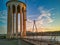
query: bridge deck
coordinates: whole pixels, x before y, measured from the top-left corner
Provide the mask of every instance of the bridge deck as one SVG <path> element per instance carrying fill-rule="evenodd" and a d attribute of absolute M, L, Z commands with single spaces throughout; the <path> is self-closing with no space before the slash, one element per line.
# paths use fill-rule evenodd
<path fill-rule="evenodd" d="M 56 41 L 46 40 L 42 40 L 38 39 L 40 40 L 36 39 L 31 39 L 28 38 L 24 39 L 24 40 L 31 43 L 35 45 L 60 45 L 60 42 Z"/>

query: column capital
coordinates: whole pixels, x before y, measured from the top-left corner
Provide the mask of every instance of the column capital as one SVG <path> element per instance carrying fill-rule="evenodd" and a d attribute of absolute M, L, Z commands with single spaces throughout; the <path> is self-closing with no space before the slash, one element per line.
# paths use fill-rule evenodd
<path fill-rule="evenodd" d="M 22 9 L 21 5 L 20 8 L 21 9 Z"/>
<path fill-rule="evenodd" d="M 24 12 L 27 12 L 27 10 L 24 10 Z"/>
<path fill-rule="evenodd" d="M 16 3 L 15 6 L 16 7 L 20 4 Z"/>

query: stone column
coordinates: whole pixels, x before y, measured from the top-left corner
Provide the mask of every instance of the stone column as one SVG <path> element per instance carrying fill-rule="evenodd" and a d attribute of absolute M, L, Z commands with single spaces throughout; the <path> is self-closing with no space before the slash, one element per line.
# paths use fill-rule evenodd
<path fill-rule="evenodd" d="M 12 29 L 13 27 L 12 32 L 13 37 L 11 38 L 14 38 L 14 18 L 13 7 L 12 8 Z"/>
<path fill-rule="evenodd" d="M 26 9 L 23 8 L 23 35 L 25 38 L 26 34 Z"/>
<path fill-rule="evenodd" d="M 8 6 L 8 11 L 7 22 L 8 22 L 7 25 L 7 38 L 10 38 L 10 32 L 11 34 L 10 29 L 10 6 Z"/>
<path fill-rule="evenodd" d="M 10 17 L 11 21 L 11 27 L 10 25 L 11 29 L 11 38 L 13 38 L 13 10 L 12 12 L 13 8 L 12 10 L 12 5 L 10 5 L 10 13 L 11 19 Z"/>
<path fill-rule="evenodd" d="M 17 5 L 14 7 L 16 8 L 15 12 L 16 10 L 15 14 L 16 12 L 16 38 L 18 38 L 18 14 L 17 9 Z"/>
<path fill-rule="evenodd" d="M 22 39 L 22 34 L 23 30 L 22 27 L 23 29 L 22 23 L 23 25 L 22 18 L 23 18 L 22 15 L 23 15 L 22 12 L 22 7 L 20 7 L 20 31 L 21 33 L 20 34 Z"/>

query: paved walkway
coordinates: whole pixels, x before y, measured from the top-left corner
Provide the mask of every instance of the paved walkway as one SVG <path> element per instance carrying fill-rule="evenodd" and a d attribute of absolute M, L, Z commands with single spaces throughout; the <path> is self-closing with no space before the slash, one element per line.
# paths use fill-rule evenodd
<path fill-rule="evenodd" d="M 30 39 L 23 39 L 26 41 L 31 43 L 35 45 L 60 45 L 60 43 L 58 43 L 55 41 L 54 41 L 42 40 Z"/>
<path fill-rule="evenodd" d="M 22 40 L 18 39 L 13 39 L 9 40 L 5 39 L 0 39 L 0 45 L 32 45 Z"/>

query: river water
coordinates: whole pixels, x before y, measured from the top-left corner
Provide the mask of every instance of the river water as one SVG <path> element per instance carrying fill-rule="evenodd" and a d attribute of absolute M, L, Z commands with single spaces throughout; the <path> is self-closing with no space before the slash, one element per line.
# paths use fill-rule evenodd
<path fill-rule="evenodd" d="M 39 39 L 43 39 L 48 40 L 46 39 L 51 40 L 53 40 L 60 41 L 60 36 L 28 36 L 25 38 L 30 38 L 34 39 L 32 38 Z"/>
<path fill-rule="evenodd" d="M 4 40 L 0 39 L 0 45 L 32 45 L 32 44 L 25 42 L 24 41 L 19 39 L 18 40 L 14 39 L 16 40 L 10 40 L 2 39 Z M 52 40 L 60 41 L 60 36 L 27 36 L 26 38 L 39 39 L 41 39 Z"/>

